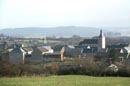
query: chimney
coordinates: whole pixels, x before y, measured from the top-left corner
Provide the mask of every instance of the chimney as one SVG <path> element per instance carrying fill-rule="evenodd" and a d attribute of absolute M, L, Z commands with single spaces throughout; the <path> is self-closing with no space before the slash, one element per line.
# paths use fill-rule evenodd
<path fill-rule="evenodd" d="M 65 48 L 64 47 L 62 48 L 60 54 L 61 52 L 61 58 L 60 59 L 62 63 L 64 60 L 64 54 Z"/>

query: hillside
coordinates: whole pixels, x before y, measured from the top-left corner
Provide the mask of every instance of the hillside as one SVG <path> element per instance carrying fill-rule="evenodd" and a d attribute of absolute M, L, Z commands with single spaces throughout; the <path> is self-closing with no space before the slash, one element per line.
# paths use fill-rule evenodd
<path fill-rule="evenodd" d="M 111 32 L 118 32 L 124 35 L 128 35 L 130 34 L 130 30 L 129 27 L 107 27 L 101 28 L 89 27 L 72 26 L 71 26 L 63 26 L 59 27 L 31 27 L 15 28 L 8 28 L 2 29 L 1 28 L 0 33 L 6 34 L 4 35 L 17 36 L 45 36 L 43 35 L 50 36 L 57 36 L 64 37 L 62 36 L 66 37 L 74 35 L 79 35 L 85 37 L 90 37 L 99 35 L 99 33 L 100 29 L 104 29 L 103 30 L 104 33 Z"/>

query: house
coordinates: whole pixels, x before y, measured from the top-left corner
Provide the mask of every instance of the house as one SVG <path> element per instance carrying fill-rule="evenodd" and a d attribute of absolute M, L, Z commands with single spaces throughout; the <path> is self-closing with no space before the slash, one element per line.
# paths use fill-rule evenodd
<path fill-rule="evenodd" d="M 118 56 L 123 57 L 127 57 L 128 58 L 130 54 L 130 46 L 129 46 L 125 44 L 119 44 L 115 45 L 109 45 L 109 46 L 108 50 L 113 49 L 118 53 Z M 107 45 L 107 47 L 108 47 L 108 46 Z"/>
<path fill-rule="evenodd" d="M 15 43 L 13 48 L 8 49 L 9 53 L 9 62 L 15 64 L 23 64 L 29 61 L 31 59 L 28 59 L 29 56 L 30 58 L 33 51 L 33 49 L 29 47 L 23 47 L 20 45 L 16 44 Z"/>
<path fill-rule="evenodd" d="M 43 62 L 47 63 L 50 62 L 60 62 L 61 60 L 61 55 L 58 51 L 57 53 L 47 53 L 43 54 Z"/>
<path fill-rule="evenodd" d="M 44 53 L 43 56 L 43 60 L 45 63 L 48 62 L 63 62 L 65 58 L 64 59 L 64 54 L 65 48 L 63 47 L 58 51 L 54 51 L 54 53 Z"/>
<path fill-rule="evenodd" d="M 30 59 L 32 55 L 33 49 L 34 48 L 28 47 L 22 47 L 22 48 L 26 53 L 24 59 L 25 57 L 24 62 L 26 63 L 30 62 Z"/>
<path fill-rule="evenodd" d="M 29 63 L 42 63 L 43 62 L 43 55 L 42 55 L 42 51 L 40 50 L 37 47 L 32 48 L 32 51 L 30 47 L 30 51 L 28 50 L 28 53 L 26 54 L 25 61 L 27 63 L 29 62 Z M 29 53 L 30 52 L 30 53 Z"/>
<path fill-rule="evenodd" d="M 26 53 L 22 48 L 23 47 L 17 46 L 14 47 L 14 48 L 10 50 L 9 55 L 9 62 L 15 64 L 22 64 L 23 63 L 24 65 L 24 60 Z"/>
<path fill-rule="evenodd" d="M 37 47 L 33 48 L 29 47 L 23 47 L 19 45 L 15 44 L 14 47 L 15 48 L 9 49 L 9 62 L 14 64 L 18 64 L 31 63 L 39 63 L 43 62 L 43 58 L 42 53 Z"/>
<path fill-rule="evenodd" d="M 129 46 L 123 48 L 127 51 L 127 58 L 129 58 L 130 56 L 130 43 Z"/>
<path fill-rule="evenodd" d="M 95 54 L 98 50 L 98 48 L 96 47 L 91 47 L 90 46 L 82 48 L 81 53 L 83 58 L 84 57 L 88 57 L 94 55 L 95 55 Z"/>
<path fill-rule="evenodd" d="M 73 58 L 76 57 L 80 57 L 82 48 L 73 48 L 66 46 L 68 47 L 63 47 L 65 48 L 64 51 L 64 56 L 67 57 Z"/>

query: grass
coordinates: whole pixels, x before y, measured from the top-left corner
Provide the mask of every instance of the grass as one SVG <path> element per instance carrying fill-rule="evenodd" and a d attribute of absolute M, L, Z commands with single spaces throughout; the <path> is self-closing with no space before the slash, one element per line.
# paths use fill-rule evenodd
<path fill-rule="evenodd" d="M 9 78 L 3 77 L 5 78 L 0 78 L 0 86 L 129 86 L 130 84 L 130 78 L 124 77 L 93 77 L 89 76 L 73 75 L 68 75 L 64 76 L 57 76 L 41 77 L 19 77 Z"/>

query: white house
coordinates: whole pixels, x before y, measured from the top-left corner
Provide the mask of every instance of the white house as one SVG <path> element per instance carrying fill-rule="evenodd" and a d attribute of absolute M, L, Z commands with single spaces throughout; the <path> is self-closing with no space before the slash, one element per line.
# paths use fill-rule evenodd
<path fill-rule="evenodd" d="M 129 46 L 123 48 L 127 51 L 127 59 L 130 55 L 130 43 Z"/>

